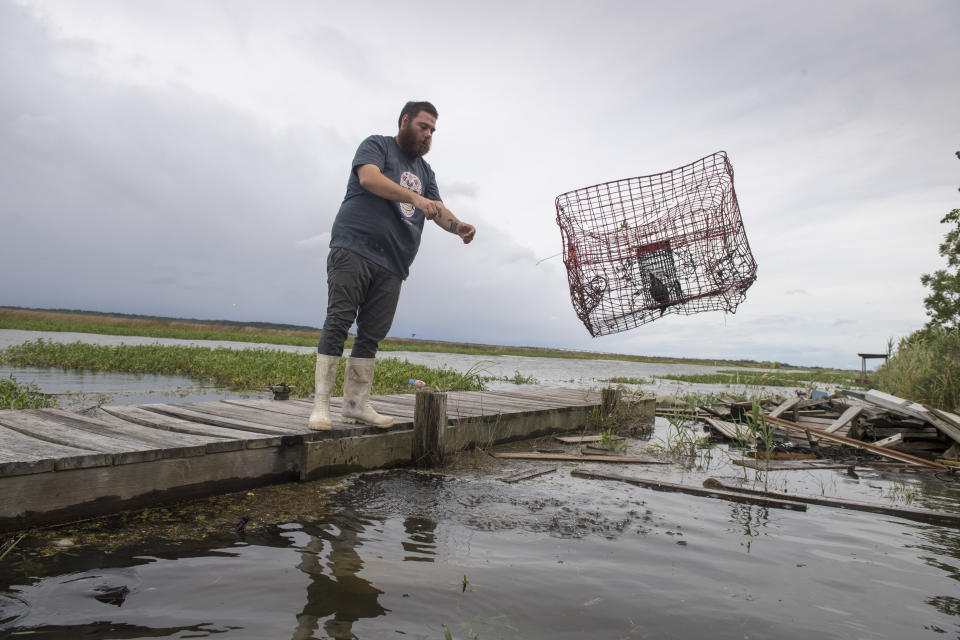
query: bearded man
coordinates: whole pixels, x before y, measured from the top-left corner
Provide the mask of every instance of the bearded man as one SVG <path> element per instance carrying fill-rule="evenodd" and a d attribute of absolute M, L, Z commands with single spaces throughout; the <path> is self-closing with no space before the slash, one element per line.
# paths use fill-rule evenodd
<path fill-rule="evenodd" d="M 310 429 L 325 430 L 332 428 L 329 401 L 349 328 L 356 321 L 357 335 L 344 373 L 342 421 L 349 423 L 359 422 L 387 429 L 394 423 L 392 418 L 378 414 L 369 404 L 377 347 L 389 330 L 396 310 L 401 286 L 417 253 L 425 220 L 432 220 L 443 229 L 460 237 L 465 245 L 475 236 L 475 227 L 458 219 L 442 203 L 432 167 L 422 158 L 430 149 L 438 115 L 436 108 L 428 102 L 408 102 L 400 113 L 397 136 L 372 135 L 361 143 L 354 157 L 345 196 L 333 225 L 327 263 L 328 289 L 327 313 L 319 343 L 316 367 L 314 408 L 308 422 Z"/>

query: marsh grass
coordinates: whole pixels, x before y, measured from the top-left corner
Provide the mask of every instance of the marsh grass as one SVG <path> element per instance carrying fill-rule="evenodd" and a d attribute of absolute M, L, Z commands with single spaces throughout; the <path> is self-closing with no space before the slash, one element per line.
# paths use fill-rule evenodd
<path fill-rule="evenodd" d="M 900 341 L 894 354 L 875 372 L 875 383 L 878 388 L 889 393 L 934 407 L 953 412 L 960 410 L 960 328 L 936 327 L 915 332 Z"/>
<path fill-rule="evenodd" d="M 611 378 L 599 380 L 602 382 L 605 382 L 619 384 L 629 384 L 640 385 L 647 384 L 651 381 L 642 378 L 628 377 L 611 377 Z"/>
<path fill-rule="evenodd" d="M 35 385 L 20 383 L 11 375 L 9 378 L 0 378 L 0 409 L 29 409 L 48 408 L 56 406 L 56 400 L 50 396 L 40 392 Z"/>
<path fill-rule="evenodd" d="M 80 343 L 64 344 L 38 340 L 0 350 L 0 361 L 16 366 L 54 367 L 68 369 L 175 375 L 213 382 L 220 386 L 236 390 L 264 389 L 269 385 L 285 382 L 294 387 L 293 396 L 308 397 L 313 391 L 316 356 L 312 354 L 289 353 L 266 349 L 237 349 L 155 345 L 135 346 L 129 345 L 105 346 Z M 429 386 L 444 390 L 484 390 L 484 382 L 478 374 L 464 374 L 448 368 L 432 368 L 392 358 L 378 358 L 375 371 L 373 394 L 409 393 L 416 390 L 407 383 L 410 378 L 423 379 Z M 334 396 L 342 393 L 344 362 L 341 360 Z"/>
<path fill-rule="evenodd" d="M 712 374 L 671 374 L 656 376 L 658 378 L 692 383 L 757 386 L 778 386 L 787 387 L 810 386 L 817 384 L 824 384 L 857 387 L 865 386 L 858 382 L 859 373 L 854 371 L 827 370 L 791 372 L 783 371 L 767 372 L 728 370 L 722 370 Z"/>
<path fill-rule="evenodd" d="M 0 329 L 90 333 L 167 338 L 219 340 L 302 346 L 316 346 L 320 333 L 319 329 L 301 328 L 255 323 L 250 325 L 212 321 L 193 321 L 169 318 L 149 317 L 127 317 L 98 313 L 77 313 L 0 307 Z M 639 362 L 699 364 L 709 366 L 727 365 L 731 366 L 773 368 L 790 367 L 782 363 L 739 360 L 691 359 L 576 351 L 535 347 L 509 346 L 387 337 L 380 345 L 380 351 L 411 351 L 493 356 L 500 355 L 580 359 L 600 359 Z M 351 348 L 353 340 L 347 340 L 346 347 Z"/>

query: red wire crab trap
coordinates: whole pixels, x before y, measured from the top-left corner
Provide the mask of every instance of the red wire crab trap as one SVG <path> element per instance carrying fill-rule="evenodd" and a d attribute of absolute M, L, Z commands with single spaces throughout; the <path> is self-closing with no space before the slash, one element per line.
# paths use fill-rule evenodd
<path fill-rule="evenodd" d="M 593 337 L 625 331 L 655 320 L 667 313 L 687 315 L 716 309 L 733 313 L 756 278 L 757 267 L 744 230 L 733 184 L 733 170 L 725 152 L 721 151 L 669 172 L 603 183 L 562 194 L 556 198 L 557 221 L 563 240 L 563 260 L 567 270 L 571 299 L 576 313 Z"/>

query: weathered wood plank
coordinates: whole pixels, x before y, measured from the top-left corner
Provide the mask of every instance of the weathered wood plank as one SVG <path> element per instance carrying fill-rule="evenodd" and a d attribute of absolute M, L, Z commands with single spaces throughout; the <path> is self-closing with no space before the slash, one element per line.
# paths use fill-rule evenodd
<path fill-rule="evenodd" d="M 554 467 L 546 469 L 531 471 L 527 471 L 501 478 L 500 480 L 507 483 L 515 483 L 520 481 L 535 478 L 550 473 L 556 472 L 559 467 Z"/>
<path fill-rule="evenodd" d="M 152 461 L 162 457 L 162 451 L 158 449 L 144 449 L 142 444 L 124 438 L 93 433 L 76 428 L 59 420 L 57 416 L 40 413 L 44 410 L 20 410 L 3 416 L 3 425 L 38 439 L 66 446 L 90 450 L 110 455 L 111 464 Z"/>
<path fill-rule="evenodd" d="M 776 408 L 769 412 L 768 417 L 778 417 L 795 406 L 800 402 L 800 398 L 795 396 L 796 397 L 789 398 L 776 407 Z"/>
<path fill-rule="evenodd" d="M 192 412 L 205 414 L 223 419 L 237 419 L 245 421 L 252 425 L 260 425 L 262 432 L 291 434 L 302 433 L 308 433 L 307 420 L 281 414 L 262 411 L 247 407 L 243 407 L 221 402 L 200 402 L 181 405 L 159 404 L 155 405 L 143 405 L 144 409 L 161 411 L 173 415 L 177 415 L 174 411 L 181 407 Z"/>
<path fill-rule="evenodd" d="M 99 407 L 97 411 L 122 420 L 157 429 L 163 429 L 180 433 L 200 435 L 211 435 L 227 439 L 226 442 L 237 441 L 237 448 L 254 448 L 274 446 L 280 446 L 282 438 L 275 436 L 266 436 L 262 432 L 228 428 L 182 419 L 132 406 L 111 405 Z M 229 447 L 222 450 L 231 450 Z"/>
<path fill-rule="evenodd" d="M 73 464 L 67 463 L 65 468 L 79 468 L 83 466 L 104 466 L 112 464 L 112 456 L 85 449 L 56 444 L 35 438 L 4 426 L 0 426 L 0 476 L 24 475 L 54 471 L 58 460 L 73 460 Z M 5 412 L 0 411 L 0 417 Z"/>
<path fill-rule="evenodd" d="M 853 421 L 863 410 L 863 407 L 859 406 L 851 406 L 844 411 L 842 415 L 824 429 L 825 433 L 834 433 Z"/>
<path fill-rule="evenodd" d="M 713 418 L 702 417 L 700 419 L 707 423 L 712 428 L 729 439 L 736 440 L 747 436 L 748 432 L 746 427 L 739 426 L 734 423 Z"/>
<path fill-rule="evenodd" d="M 670 464 L 668 462 L 652 458 L 628 456 L 593 455 L 579 455 L 544 453 L 531 452 L 527 453 L 521 452 L 491 452 L 490 455 L 496 458 L 509 459 L 525 459 L 588 462 L 653 464 Z"/>
<path fill-rule="evenodd" d="M 757 470 L 772 471 L 808 470 L 825 469 L 845 469 L 850 467 L 850 464 L 825 462 L 814 460 L 807 461 L 803 460 L 776 460 L 772 459 L 768 463 L 765 459 L 759 458 L 757 459 L 748 459 L 730 460 L 733 464 Z"/>
<path fill-rule="evenodd" d="M 251 399 L 223 399 L 219 402 L 226 404 L 241 407 L 250 408 L 260 411 L 270 412 L 300 418 L 309 417 L 311 411 L 288 401 L 282 401 Z"/>
<path fill-rule="evenodd" d="M 898 507 L 813 496 L 806 496 L 764 491 L 727 485 L 713 478 L 709 478 L 703 482 L 704 487 L 788 500 L 809 504 L 889 515 L 911 520 L 953 527 L 960 527 L 960 514 L 947 513 L 930 510 L 907 507 Z"/>
<path fill-rule="evenodd" d="M 897 433 L 890 436 L 873 442 L 872 445 L 879 447 L 887 447 L 899 443 L 903 441 L 903 433 Z"/>
<path fill-rule="evenodd" d="M 131 440 L 135 444 L 148 449 L 157 448 L 167 451 L 166 457 L 201 455 L 209 451 L 206 446 L 224 443 L 224 438 L 179 433 L 148 427 L 118 419 L 114 417 L 100 418 L 71 413 L 58 409 L 47 409 L 46 413 L 58 416 L 61 421 L 76 428 L 86 430 L 92 433 L 100 433 Z M 212 452 L 219 450 L 215 446 Z"/>
<path fill-rule="evenodd" d="M 676 492 L 710 498 L 774 508 L 778 508 L 796 511 L 807 511 L 806 504 L 786 499 L 778 499 L 749 495 L 744 493 L 677 484 L 654 480 L 610 474 L 603 474 L 578 469 L 571 472 L 572 476 L 583 478 L 618 481 L 659 491 L 670 492 Z"/>
<path fill-rule="evenodd" d="M 579 444 L 595 442 L 603 440 L 604 436 L 600 435 L 586 435 L 584 436 L 554 436 L 554 440 L 567 444 Z M 623 438 L 614 435 L 613 440 L 623 440 Z"/>
<path fill-rule="evenodd" d="M 822 430 L 803 426 L 783 419 L 768 416 L 768 420 L 792 430 L 807 431 L 823 439 L 844 444 L 874 452 L 886 457 L 920 466 L 935 469 L 946 469 L 946 467 L 937 463 L 905 453 L 874 446 L 856 439 L 827 433 Z"/>

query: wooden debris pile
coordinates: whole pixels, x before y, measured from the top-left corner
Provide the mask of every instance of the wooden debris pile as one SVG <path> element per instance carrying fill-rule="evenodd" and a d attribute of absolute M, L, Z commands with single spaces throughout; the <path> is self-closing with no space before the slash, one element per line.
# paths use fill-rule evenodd
<path fill-rule="evenodd" d="M 819 397 L 797 396 L 778 404 L 768 401 L 760 402 L 760 408 L 764 420 L 777 426 L 772 438 L 778 445 L 777 449 L 798 452 L 814 452 L 823 457 L 846 457 L 855 449 L 860 456 L 865 451 L 883 457 L 921 466 L 945 468 L 960 459 L 960 415 L 934 409 L 875 390 L 864 392 L 844 390 L 830 395 L 820 393 Z M 753 419 L 754 403 L 732 401 L 701 408 L 709 415 L 696 415 L 715 436 L 742 442 L 753 440 L 755 435 L 748 426 Z"/>

